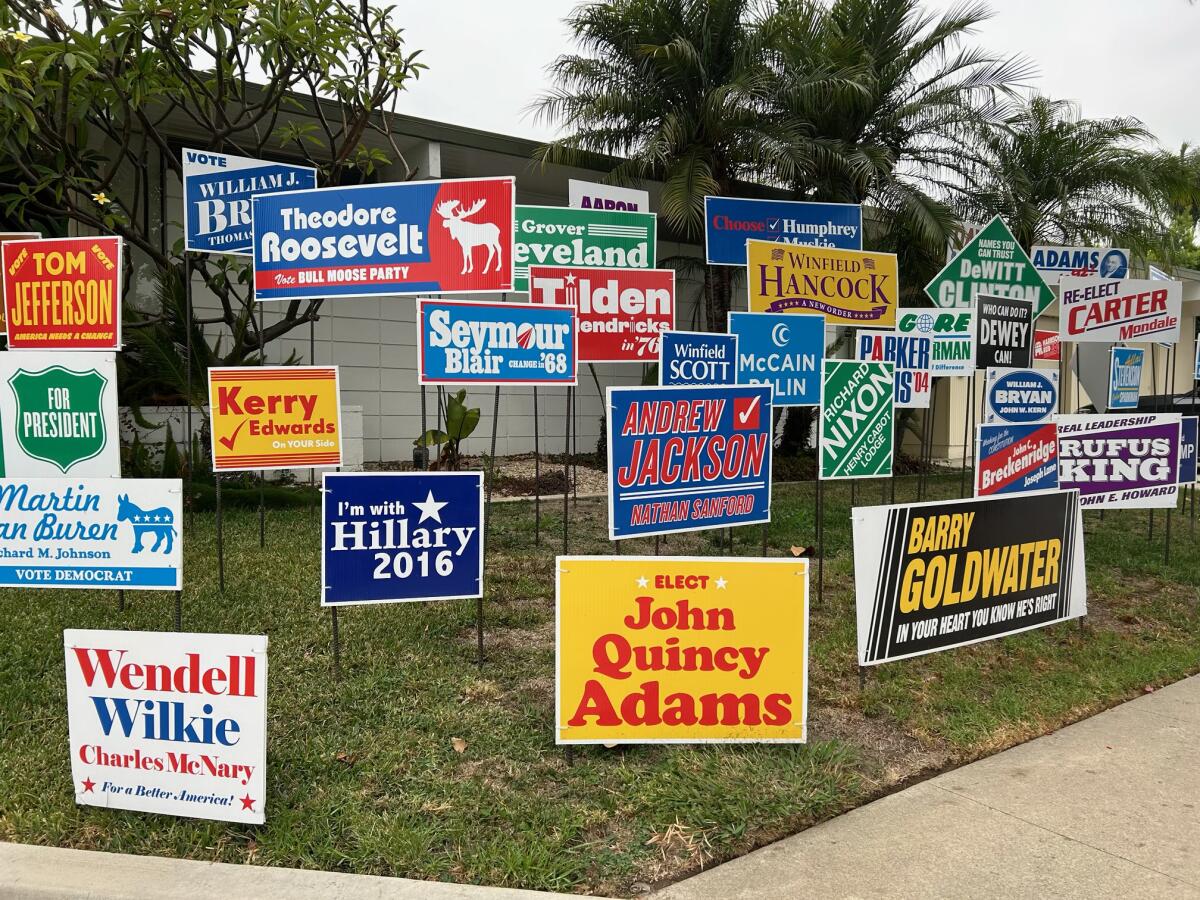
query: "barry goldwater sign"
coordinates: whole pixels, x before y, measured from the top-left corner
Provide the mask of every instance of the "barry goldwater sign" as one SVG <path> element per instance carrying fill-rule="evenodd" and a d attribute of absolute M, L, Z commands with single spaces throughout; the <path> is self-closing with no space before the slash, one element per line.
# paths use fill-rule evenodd
<path fill-rule="evenodd" d="M 709 264 L 745 266 L 747 262 L 746 245 L 747 239 L 854 250 L 862 250 L 862 209 L 860 205 L 798 201 L 749 199 L 732 197 L 708 196 L 704 198 L 706 259 Z"/>
<path fill-rule="evenodd" d="M 1055 413 L 1058 400 L 1058 373 L 1054 371 L 1023 368 L 988 368 L 985 377 L 983 422 L 990 423 L 1033 424 L 1049 421 Z"/>
<path fill-rule="evenodd" d="M 924 309 L 901 309 L 897 319 L 897 331 L 901 334 L 927 337 L 932 340 L 931 375 L 936 376 L 972 375 L 975 369 L 975 309 L 944 311 Z"/>
<path fill-rule="evenodd" d="M 925 291 L 935 305 L 944 308 L 966 308 L 978 306 L 983 296 L 1017 298 L 1029 301 L 1034 306 L 1034 317 L 1041 314 L 1054 299 L 1053 292 L 1004 222 L 997 215 L 964 246 L 937 276 L 925 287 Z"/>
<path fill-rule="evenodd" d="M 690 385 L 717 385 L 737 383 L 737 349 L 738 339 L 736 335 L 698 332 L 667 331 L 662 334 L 659 363 L 659 384 L 665 386 Z"/>
<path fill-rule="evenodd" d="M 418 303 L 418 382 L 425 385 L 576 384 L 576 338 L 575 307 L 571 305 L 548 306 L 539 304 L 421 299 Z"/>
<path fill-rule="evenodd" d="M 989 296 L 979 296 L 977 309 L 976 368 L 1007 367 L 1028 367 L 1032 365 L 1033 323 L 1035 316 L 1031 303 L 1026 300 Z"/>
<path fill-rule="evenodd" d="M 791 314 L 733 311 L 728 314 L 728 331 L 738 336 L 738 361 L 737 382 L 743 384 L 767 384 L 773 386 L 773 402 L 776 407 L 820 405 L 821 369 L 825 347 L 825 318 L 818 314 Z"/>
<path fill-rule="evenodd" d="M 656 261 L 656 215 L 652 213 L 601 209 L 576 209 L 560 207 L 520 205 L 516 207 L 514 290 L 520 292 L 529 291 L 529 266 L 614 268 L 619 269 L 653 269 Z"/>
<path fill-rule="evenodd" d="M 1063 277 L 1060 282 L 1060 335 L 1062 340 L 1080 342 L 1154 341 L 1174 344 L 1179 341 L 1183 282 L 1158 280 L 1087 278 Z"/>
<path fill-rule="evenodd" d="M 1139 405 L 1144 349 L 1140 348 L 1114 347 L 1111 352 L 1109 387 L 1107 405 L 1109 410 L 1136 410 Z"/>
<path fill-rule="evenodd" d="M 928 408 L 930 399 L 932 352 L 932 339 L 922 336 L 898 334 L 892 331 L 863 330 L 856 333 L 856 358 L 860 361 L 889 362 L 894 364 L 894 404 L 896 408 Z"/>
<path fill-rule="evenodd" d="M 117 380 L 115 354 L 102 352 L 51 353 L 30 351 L 21 353 L 0 353 L 0 477 L 77 475 L 118 477 L 121 473 L 117 405 Z"/>
<path fill-rule="evenodd" d="M 253 247 L 251 212 L 251 198 L 255 195 L 316 188 L 316 168 L 243 157 L 222 153 L 184 149 L 182 153 L 185 230 L 185 249 L 189 251 L 250 255 Z"/>
<path fill-rule="evenodd" d="M 0 479 L 0 587 L 99 588 L 130 590 L 180 590 L 182 583 L 182 482 L 178 479 L 67 478 Z"/>
<path fill-rule="evenodd" d="M 712 557 L 615 557 L 558 557 L 556 584 L 556 742 L 560 744 L 802 742 L 806 739 L 808 568 L 807 560 Z"/>
<path fill-rule="evenodd" d="M 825 360 L 823 366 L 823 386 L 820 413 L 820 455 L 819 478 L 836 479 L 891 476 L 893 465 L 894 415 L 893 407 L 894 366 L 890 363 Z"/>
<path fill-rule="evenodd" d="M 483 588 L 483 481 L 481 472 L 405 472 L 401 473 L 325 473 L 323 484 L 323 511 L 322 604 L 330 606 L 369 603 L 481 597 Z"/>
<path fill-rule="evenodd" d="M 976 496 L 1033 492 L 1056 489 L 1058 485 L 1057 452 L 1057 433 L 1055 424 L 1050 421 L 1037 424 L 986 424 L 978 426 L 975 489 Z"/>
<path fill-rule="evenodd" d="M 64 636 L 71 770 L 77 804 L 251 824 L 265 822 L 266 786 L 266 736 L 267 636 L 67 629 Z"/>
<path fill-rule="evenodd" d="M 770 520 L 771 440 L 772 412 L 770 386 L 608 387 L 609 538 L 616 539 L 766 522 Z"/>
<path fill-rule="evenodd" d="M 1145 415 L 1061 415 L 1056 418 L 1058 429 L 1059 484 L 1062 489 L 1078 489 L 1082 506 L 1089 508 L 1175 508 L 1180 455 L 1181 417 L 1177 414 L 1149 414 Z"/>
<path fill-rule="evenodd" d="M 1086 590 L 1082 517 L 1076 491 L 1055 491 L 1009 497 L 1004 496 L 904 505 L 857 508 L 852 511 L 859 665 L 873 665 L 988 640 L 1086 615 Z"/>
<path fill-rule="evenodd" d="M 1130 253 L 1127 249 L 1034 245 L 1031 250 L 1031 256 L 1034 266 L 1048 284 L 1057 284 L 1062 276 L 1073 276 L 1080 277 L 1095 276 L 1112 279 L 1126 278 L 1129 272 Z"/>

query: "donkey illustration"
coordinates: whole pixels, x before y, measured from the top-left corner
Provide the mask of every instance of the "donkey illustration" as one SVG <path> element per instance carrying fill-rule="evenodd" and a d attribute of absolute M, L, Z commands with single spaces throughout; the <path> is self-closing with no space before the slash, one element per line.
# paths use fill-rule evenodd
<path fill-rule="evenodd" d="M 480 199 L 466 209 L 456 213 L 460 201 L 451 200 L 440 203 L 436 208 L 451 236 L 460 246 L 463 257 L 463 265 L 460 275 L 473 272 L 473 250 L 476 246 L 485 245 L 488 249 L 488 258 L 483 271 L 487 273 L 494 258 L 496 271 L 500 272 L 501 260 L 500 228 L 495 224 L 489 222 L 481 223 L 464 221 L 477 212 L 485 205 L 486 199 Z"/>
<path fill-rule="evenodd" d="M 130 501 L 127 494 L 118 496 L 119 505 L 117 521 L 130 521 L 134 531 L 135 542 L 131 552 L 138 553 L 143 550 L 142 539 L 148 531 L 156 537 L 150 552 L 158 552 L 165 539 L 166 546 L 160 551 L 166 555 L 171 552 L 176 531 L 173 525 L 173 511 L 166 507 L 146 511 L 142 509 Z"/>

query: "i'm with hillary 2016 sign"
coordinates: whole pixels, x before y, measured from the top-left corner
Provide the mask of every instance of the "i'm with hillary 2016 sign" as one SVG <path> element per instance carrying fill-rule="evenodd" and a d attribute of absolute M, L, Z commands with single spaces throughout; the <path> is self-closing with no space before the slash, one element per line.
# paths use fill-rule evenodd
<path fill-rule="evenodd" d="M 252 824 L 265 822 L 267 637 L 259 636 L 66 629 L 64 637 L 71 772 L 77 804 Z"/>
<path fill-rule="evenodd" d="M 1055 296 L 1006 224 L 997 215 L 974 236 L 925 288 L 925 292 L 936 306 L 947 308 L 967 308 L 980 305 L 982 296 L 1027 300 L 1034 306 L 1033 318 L 1044 312 Z"/>
<path fill-rule="evenodd" d="M 575 384 L 577 370 L 575 307 L 570 305 L 551 306 L 523 303 L 484 302 L 423 299 L 418 301 L 419 342 L 418 347 L 418 381 L 423 385 Z"/>
<path fill-rule="evenodd" d="M 614 539 L 768 522 L 770 518 L 770 495 L 772 404 L 770 386 L 608 387 L 609 537 Z"/>
<path fill-rule="evenodd" d="M 896 408 L 928 408 L 930 395 L 930 367 L 932 363 L 932 339 L 922 336 L 898 334 L 893 331 L 858 330 L 856 337 L 856 357 L 859 361 L 888 362 L 894 364 L 894 404 Z"/>
<path fill-rule="evenodd" d="M 1082 506 L 1091 508 L 1172 508 L 1176 505 L 1180 453 L 1181 417 L 1177 414 L 1152 414 L 1148 415 L 1061 415 L 1056 418 L 1058 429 L 1059 484 L 1062 489 L 1078 489 Z"/>
<path fill-rule="evenodd" d="M 978 426 L 975 489 L 976 496 L 1030 492 L 1056 489 L 1058 485 L 1057 454 L 1057 431 L 1054 422 L 1044 422 L 1036 424 L 986 424 Z"/>
<path fill-rule="evenodd" d="M 409 182 L 320 189 L 253 196 L 251 203 L 254 243 L 254 292 L 255 300 L 311 299 L 434 293 L 502 292 L 512 290 L 515 178 L 505 177 Z"/>
<path fill-rule="evenodd" d="M 823 383 L 820 413 L 820 453 L 819 475 L 820 479 L 835 479 L 892 476 L 894 416 L 893 410 L 894 365 L 886 362 L 861 362 L 826 359 L 823 364 Z"/>
<path fill-rule="evenodd" d="M 706 260 L 708 264 L 743 266 L 747 264 L 746 243 L 747 239 L 854 250 L 862 250 L 862 209 L 860 205 L 798 201 L 765 200 L 707 195 L 704 199 Z"/>
<path fill-rule="evenodd" d="M 370 603 L 481 597 L 483 589 L 483 484 L 481 472 L 403 472 L 399 473 L 325 473 L 323 484 L 323 511 L 322 604 L 329 606 Z"/>
<path fill-rule="evenodd" d="M 657 217 L 654 213 L 599 209 L 577 209 L 558 207 L 521 205 L 516 207 L 515 262 L 513 291 L 529 291 L 529 266 L 574 268 L 653 269 L 656 262 Z"/>
<path fill-rule="evenodd" d="M 818 314 L 791 314 L 730 311 L 728 315 L 728 331 L 738 337 L 737 382 L 741 384 L 767 384 L 773 386 L 773 405 L 777 407 L 820 405 L 821 369 L 825 347 L 825 318 Z"/>
<path fill-rule="evenodd" d="M 660 386 L 737 384 L 737 335 L 696 332 L 666 331 L 662 333 L 658 371 Z"/>
<path fill-rule="evenodd" d="M 1080 342 L 1155 341 L 1174 343 L 1179 340 L 1182 298 L 1182 283 L 1177 281 L 1150 279 L 1121 279 L 1063 277 L 1060 282 L 1060 334 L 1062 340 Z"/>
<path fill-rule="evenodd" d="M 180 590 L 182 582 L 182 482 L 178 479 L 67 478 L 0 479 L 0 587 L 31 587 L 138 590 Z"/>

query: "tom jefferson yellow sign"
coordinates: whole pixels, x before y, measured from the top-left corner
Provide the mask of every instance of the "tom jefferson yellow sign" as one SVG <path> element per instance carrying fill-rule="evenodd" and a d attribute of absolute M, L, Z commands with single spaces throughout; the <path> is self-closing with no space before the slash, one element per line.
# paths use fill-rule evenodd
<path fill-rule="evenodd" d="M 804 742 L 806 736 L 808 563 L 804 560 L 667 557 L 559 557 L 557 577 L 557 742 L 561 744 L 776 741 Z"/>
<path fill-rule="evenodd" d="M 761 312 L 818 312 L 825 315 L 827 324 L 895 326 L 899 292 L 897 258 L 892 254 L 747 240 L 749 310 Z"/>

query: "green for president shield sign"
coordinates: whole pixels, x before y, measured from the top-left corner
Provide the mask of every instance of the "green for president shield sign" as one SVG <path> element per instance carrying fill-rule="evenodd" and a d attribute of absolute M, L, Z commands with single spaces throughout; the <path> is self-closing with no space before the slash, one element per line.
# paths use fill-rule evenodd
<path fill-rule="evenodd" d="M 1054 295 L 1024 250 L 1000 217 L 996 216 L 974 236 L 924 289 L 936 306 L 944 308 L 974 308 L 978 296 L 983 294 L 1002 297 L 1025 299 L 1033 301 L 1035 319 L 1053 301 Z"/>
<path fill-rule="evenodd" d="M 0 355 L 0 477 L 120 476 L 120 464 L 117 416 L 115 354 L 104 352 L 74 352 L 70 354 L 14 351 Z"/>
<path fill-rule="evenodd" d="M 892 475 L 894 425 L 893 403 L 894 366 L 890 363 L 826 359 L 823 364 L 823 380 L 820 413 L 820 457 L 819 478 L 824 479 L 887 477 Z"/>
<path fill-rule="evenodd" d="M 625 211 L 518 205 L 516 209 L 516 226 L 514 240 L 514 291 L 521 292 L 529 291 L 529 266 L 594 267 L 633 269 L 653 269 L 656 262 L 656 214 Z"/>

